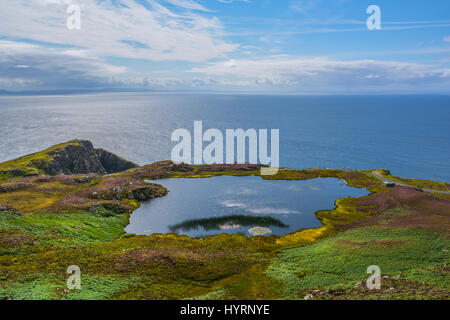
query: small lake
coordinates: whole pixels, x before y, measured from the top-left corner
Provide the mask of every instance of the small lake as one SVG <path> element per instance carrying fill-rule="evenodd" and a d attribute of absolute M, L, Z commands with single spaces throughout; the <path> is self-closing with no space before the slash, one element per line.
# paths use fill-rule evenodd
<path fill-rule="evenodd" d="M 241 177 L 225 176 L 219 176 L 211 178 L 173 178 L 153 181 L 169 189 L 169 194 L 164 197 L 151 200 L 142 203 L 140 208 L 131 214 L 130 223 L 124 230 L 130 233 L 145 235 L 156 233 L 174 233 L 187 235 L 193 237 L 201 237 L 221 233 L 241 233 L 249 236 L 254 235 L 282 235 L 296 231 L 303 228 L 311 228 L 320 226 L 320 222 L 315 216 L 315 211 L 333 209 L 335 200 L 345 197 L 360 197 L 368 194 L 368 190 L 350 187 L 342 180 L 334 178 L 319 178 L 308 180 L 291 181 L 281 180 L 274 181 L 266 180 L 256 176 Z"/>

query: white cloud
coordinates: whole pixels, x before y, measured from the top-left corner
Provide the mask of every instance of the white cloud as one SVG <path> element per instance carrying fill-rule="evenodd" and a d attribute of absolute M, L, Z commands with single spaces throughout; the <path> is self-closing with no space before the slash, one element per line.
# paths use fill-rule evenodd
<path fill-rule="evenodd" d="M 226 82 L 238 84 L 242 83 L 248 86 L 252 83 L 254 87 L 268 85 L 283 88 L 291 87 L 299 89 L 303 88 L 316 89 L 324 88 L 328 86 L 333 89 L 349 88 L 354 89 L 387 88 L 393 85 L 400 87 L 406 87 L 424 83 L 432 84 L 437 83 L 449 82 L 450 69 L 429 65 L 405 62 L 365 60 L 341 61 L 334 60 L 323 57 L 306 58 L 283 55 L 280 55 L 257 59 L 235 59 L 222 62 L 209 63 L 203 66 L 191 69 L 191 72 L 207 75 L 216 79 L 222 78 Z"/>
<path fill-rule="evenodd" d="M 226 3 L 241 2 L 248 2 L 251 0 L 218 0 L 219 2 Z"/>
<path fill-rule="evenodd" d="M 309 191 L 311 190 L 316 191 L 321 189 L 319 185 L 302 186 L 302 185 L 295 184 L 290 186 L 289 185 L 288 189 L 293 191 L 300 192 Z"/>
<path fill-rule="evenodd" d="M 242 226 L 238 224 L 224 224 L 222 225 L 218 225 L 219 229 L 223 230 L 227 230 L 241 228 Z"/>
<path fill-rule="evenodd" d="M 340 61 L 322 57 L 309 58 L 280 55 L 256 59 L 230 59 L 223 61 L 199 65 L 186 72 L 181 71 L 180 76 L 175 76 L 169 72 L 154 73 L 147 75 L 109 64 L 97 57 L 91 56 L 90 51 L 85 49 L 63 48 L 51 48 L 37 44 L 0 40 L 0 88 L 9 89 L 68 89 L 89 88 L 138 88 L 172 90 L 196 89 L 201 90 L 265 90 L 307 92 L 379 92 L 393 90 L 405 90 L 414 92 L 424 89 L 447 92 L 450 85 L 450 69 L 429 65 L 403 62 L 366 60 Z M 227 203 L 232 206 L 240 204 Z"/>
<path fill-rule="evenodd" d="M 263 207 L 261 208 L 251 208 L 246 211 L 248 211 L 255 214 L 279 214 L 283 215 L 288 214 L 301 214 L 301 212 L 299 211 L 283 208 Z"/>
<path fill-rule="evenodd" d="M 249 207 L 247 204 L 239 202 L 232 200 L 224 200 L 226 201 L 221 201 L 219 204 L 225 207 L 230 208 L 243 209 L 241 210 L 255 214 L 301 214 L 301 212 L 299 211 L 289 209 L 285 208 L 263 207 L 255 207 L 257 208 Z"/>
<path fill-rule="evenodd" d="M 34 44 L 0 40 L 0 73 L 2 76 L 0 79 L 0 85 L 4 88 L 8 88 L 15 89 L 24 87 L 29 89 L 43 86 L 49 89 L 64 87 L 71 87 L 75 88 L 96 86 L 103 85 L 111 85 L 114 81 L 115 77 L 122 75 L 126 72 L 126 68 L 114 66 L 105 63 L 100 59 L 88 56 L 86 50 L 63 49 L 59 49 L 44 47 Z"/>
<path fill-rule="evenodd" d="M 450 35 L 445 37 L 443 39 L 444 42 L 450 42 Z"/>
<path fill-rule="evenodd" d="M 190 89 L 273 90 L 309 92 L 332 92 L 402 90 L 414 91 L 425 88 L 443 88 L 447 93 L 450 79 L 450 69 L 438 66 L 394 61 L 354 60 L 339 61 L 324 57 L 303 57 L 283 55 L 274 55 L 261 58 L 251 58 L 255 51 L 262 55 L 261 49 L 250 45 L 242 46 L 223 40 L 225 34 L 220 20 L 207 8 L 198 1 L 190 0 L 142 0 L 138 3 L 133 0 L 28 0 L 24 1 L 0 1 L 2 20 L 0 24 L 0 34 L 8 39 L 31 39 L 33 43 L 8 40 L 0 40 L 0 84 L 1 88 L 110 87 L 165 89 Z M 175 71 L 167 70 L 144 73 L 137 69 L 131 70 L 106 63 L 105 57 L 134 58 L 155 61 L 184 61 L 197 63 L 186 73 L 182 67 Z M 70 30 L 66 29 L 67 7 L 71 4 L 81 4 L 81 30 Z M 309 0 L 303 0 L 290 3 L 305 9 L 313 8 L 318 5 Z M 259 41 L 274 44 L 278 40 L 266 34 Z M 275 47 L 264 51 L 273 54 L 279 49 Z M 61 44 L 65 46 L 50 46 L 46 43 Z M 450 35 L 442 40 L 450 42 Z M 234 59 L 227 58 L 232 51 Z M 228 3 L 232 0 L 217 0 Z"/>
<path fill-rule="evenodd" d="M 43 83 L 39 80 L 35 79 L 17 78 L 8 78 L 0 77 L 0 86 L 3 88 L 13 88 L 15 89 L 20 88 L 24 89 L 29 87 L 29 85 L 34 86 L 42 84 Z"/>
<path fill-rule="evenodd" d="M 228 208 L 240 208 L 242 209 L 247 207 L 247 205 L 243 203 L 238 202 L 233 200 L 223 200 L 225 201 L 221 201 L 220 204 L 221 205 Z"/>
<path fill-rule="evenodd" d="M 209 11 L 208 9 L 196 2 L 191 0 L 163 0 L 173 5 L 188 9 L 204 11 Z"/>
<path fill-rule="evenodd" d="M 208 10 L 194 0 L 168 0 L 164 1 L 144 0 L 141 5 L 133 0 L 107 0 L 103 1 L 89 0 L 29 0 L 27 1 L 0 1 L 0 10 L 2 17 L 2 22 L 0 26 L 0 34 L 12 38 L 23 38 L 46 42 L 62 44 L 85 48 L 90 55 L 97 56 L 109 56 L 145 59 L 156 61 L 179 60 L 197 62 L 219 57 L 236 49 L 237 45 L 221 40 L 222 27 L 218 18 L 205 16 L 198 13 Z M 79 4 L 81 8 L 81 30 L 70 30 L 66 28 L 66 21 L 69 16 L 66 12 L 68 4 Z M 171 6 L 164 6 L 168 2 Z"/>

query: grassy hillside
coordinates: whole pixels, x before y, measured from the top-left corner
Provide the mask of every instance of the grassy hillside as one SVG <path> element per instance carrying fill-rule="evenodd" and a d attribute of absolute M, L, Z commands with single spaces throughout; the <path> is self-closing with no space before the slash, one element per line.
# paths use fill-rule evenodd
<path fill-rule="evenodd" d="M 120 172 L 137 166 L 137 165 L 103 149 L 95 149 L 90 141 L 82 140 L 74 140 L 57 145 L 42 151 L 5 162 L 0 164 L 0 181 L 5 181 L 12 178 L 19 177 L 42 175 L 75 174 L 93 173 L 102 174 Z"/>
<path fill-rule="evenodd" d="M 16 177 L 28 176 L 37 175 L 41 175 L 45 174 L 43 170 L 35 166 L 43 162 L 48 162 L 52 160 L 57 152 L 65 148 L 70 145 L 77 146 L 79 145 L 79 140 L 73 140 L 68 142 L 59 144 L 39 152 L 20 157 L 15 159 L 0 163 L 0 181 L 4 181 Z"/>
<path fill-rule="evenodd" d="M 305 299 L 448 299 L 450 290 L 449 273 L 450 201 L 425 192 L 403 187 L 387 188 L 368 171 L 316 169 L 295 170 L 283 169 L 276 176 L 263 178 L 299 180 L 321 177 L 334 177 L 344 179 L 349 185 L 370 190 L 372 194 L 359 198 L 338 199 L 333 210 L 320 211 L 315 213 L 322 223 L 320 228 L 301 230 L 284 236 L 254 237 L 250 238 L 237 234 L 224 234 L 195 239 L 175 234 L 142 236 L 125 233 L 124 228 L 128 223 L 131 212 L 139 206 L 139 201 L 166 195 L 167 189 L 143 180 L 170 177 L 209 177 L 219 175 L 259 175 L 259 167 L 253 165 L 201 166 L 175 165 L 168 160 L 106 176 L 98 174 L 19 177 L 0 183 L 0 297 L 12 299 Z M 78 265 L 82 272 L 82 289 L 69 291 L 66 286 L 67 268 L 71 265 Z M 366 271 L 369 265 L 379 265 L 383 277 L 380 290 L 370 290 L 364 284 L 369 275 Z M 16 158 L 12 163 L 16 165 L 27 163 Z M 3 163 L 0 167 L 13 166 Z"/>

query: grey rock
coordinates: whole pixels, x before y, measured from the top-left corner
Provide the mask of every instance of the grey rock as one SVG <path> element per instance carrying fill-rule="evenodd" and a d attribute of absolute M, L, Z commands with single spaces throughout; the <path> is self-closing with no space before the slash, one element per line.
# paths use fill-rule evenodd
<path fill-rule="evenodd" d="M 54 149 L 50 148 L 46 153 L 46 157 L 40 157 L 31 160 L 26 166 L 30 168 L 37 168 L 45 174 L 52 176 L 62 174 L 70 175 L 75 174 L 83 174 L 96 173 L 101 175 L 119 172 L 139 166 L 103 149 L 95 149 L 90 141 L 84 140 L 74 140 L 66 144 L 61 148 Z M 16 169 L 7 171 L 0 171 L 0 173 L 6 174 L 10 174 L 14 176 L 24 176 L 27 174 L 22 170 Z"/>

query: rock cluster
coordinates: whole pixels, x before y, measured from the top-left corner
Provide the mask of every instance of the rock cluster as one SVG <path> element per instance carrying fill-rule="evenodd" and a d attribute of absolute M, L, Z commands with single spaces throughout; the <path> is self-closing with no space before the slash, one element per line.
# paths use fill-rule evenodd
<path fill-rule="evenodd" d="M 0 204 L 0 212 L 7 212 L 13 214 L 20 215 L 24 215 L 21 212 L 14 208 L 10 206 L 6 205 L 4 205 Z"/>
<path fill-rule="evenodd" d="M 95 149 L 90 141 L 82 140 L 74 140 L 48 149 L 41 152 L 5 162 L 0 170 L 0 175 L 6 175 L 14 177 L 26 176 L 47 175 L 53 176 L 63 174 L 67 175 L 96 173 L 101 175 L 121 172 L 139 166 L 103 149 Z"/>
<path fill-rule="evenodd" d="M 69 144 L 62 149 L 49 151 L 48 154 L 51 160 L 37 160 L 32 162 L 34 166 L 43 171 L 48 175 L 67 174 L 80 174 L 89 173 L 106 174 L 120 172 L 132 168 L 137 167 L 137 165 L 133 163 L 121 158 L 114 154 L 102 149 L 95 149 L 90 141 L 79 140 L 77 144 Z"/>
<path fill-rule="evenodd" d="M 21 182 L 16 184 L 0 185 L 0 193 L 6 193 L 13 192 L 17 191 L 22 190 L 32 185 L 25 183 Z"/>

